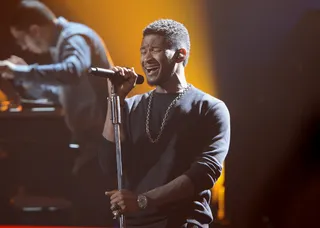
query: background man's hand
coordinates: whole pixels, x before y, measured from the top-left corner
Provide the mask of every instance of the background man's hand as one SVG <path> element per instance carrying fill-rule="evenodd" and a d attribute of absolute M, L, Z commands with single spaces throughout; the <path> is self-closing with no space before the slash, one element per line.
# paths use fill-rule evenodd
<path fill-rule="evenodd" d="M 12 79 L 14 78 L 14 74 L 12 69 L 15 67 L 15 64 L 7 60 L 3 60 L 5 61 L 0 61 L 0 73 L 2 78 L 7 79 Z"/>
<path fill-rule="evenodd" d="M 6 60 L 12 63 L 18 65 L 28 65 L 25 61 L 25 60 L 17 56 L 13 55 L 8 59 Z"/>
<path fill-rule="evenodd" d="M 0 61 L 0 73 L 2 78 L 7 79 L 13 79 L 14 77 L 14 69 L 16 65 L 29 65 L 23 59 L 17 56 L 13 55 L 11 57 L 6 60 L 2 61 Z"/>

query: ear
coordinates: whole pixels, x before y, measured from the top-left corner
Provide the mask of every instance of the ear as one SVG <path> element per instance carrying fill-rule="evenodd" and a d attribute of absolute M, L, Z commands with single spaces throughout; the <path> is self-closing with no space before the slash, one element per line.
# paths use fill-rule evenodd
<path fill-rule="evenodd" d="M 175 62 L 178 63 L 183 62 L 185 60 L 187 52 L 186 49 L 182 48 L 180 49 L 178 49 L 175 54 Z"/>
<path fill-rule="evenodd" d="M 34 24 L 29 27 L 29 31 L 30 35 L 35 36 L 33 37 L 38 36 L 39 36 L 40 32 L 40 26 L 35 24 Z"/>

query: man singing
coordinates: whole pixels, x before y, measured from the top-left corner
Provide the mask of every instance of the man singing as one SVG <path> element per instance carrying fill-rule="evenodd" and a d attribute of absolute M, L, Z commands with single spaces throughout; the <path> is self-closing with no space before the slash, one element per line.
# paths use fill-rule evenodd
<path fill-rule="evenodd" d="M 186 81 L 185 70 L 190 55 L 190 41 L 188 32 L 184 25 L 173 20 L 163 19 L 150 24 L 144 29 L 140 52 L 142 65 L 149 85 L 156 88 L 144 94 L 136 95 L 130 98 L 126 98 L 127 94 L 134 88 L 137 76 L 133 68 L 113 67 L 125 80 L 122 84 L 116 83 L 114 86 L 119 97 L 122 111 L 121 137 L 124 178 L 124 189 L 108 191 L 106 195 L 110 197 L 111 208 L 116 213 L 123 213 L 126 219 L 127 227 L 163 228 L 188 227 L 208 227 L 213 218 L 210 208 L 211 189 L 221 174 L 222 165 L 229 149 L 230 133 L 230 119 L 228 109 L 222 101 L 196 88 Z M 108 108 L 103 134 L 102 142 L 99 154 L 101 166 L 107 174 L 116 176 L 116 161 L 114 129 L 111 119 L 111 110 Z M 112 81 L 108 81 L 110 87 Z"/>

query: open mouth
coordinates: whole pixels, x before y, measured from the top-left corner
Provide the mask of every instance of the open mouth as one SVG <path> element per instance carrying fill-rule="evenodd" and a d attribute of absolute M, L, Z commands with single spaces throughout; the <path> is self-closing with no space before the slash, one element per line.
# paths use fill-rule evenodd
<path fill-rule="evenodd" d="M 146 67 L 146 70 L 149 75 L 151 75 L 158 71 L 159 67 L 160 66 L 154 66 L 150 67 Z"/>

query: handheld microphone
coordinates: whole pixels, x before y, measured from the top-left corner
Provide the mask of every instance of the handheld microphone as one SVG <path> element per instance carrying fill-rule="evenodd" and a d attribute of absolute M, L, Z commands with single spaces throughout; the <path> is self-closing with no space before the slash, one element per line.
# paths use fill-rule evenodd
<path fill-rule="evenodd" d="M 125 80 L 122 76 L 118 75 L 121 73 L 108 69 L 100 68 L 96 67 L 92 67 L 87 71 L 92 75 L 97 76 L 105 78 L 109 78 L 109 79 L 117 81 L 122 82 Z M 142 75 L 138 75 L 138 77 L 136 81 L 136 84 L 143 84 L 144 80 L 144 78 Z"/>

